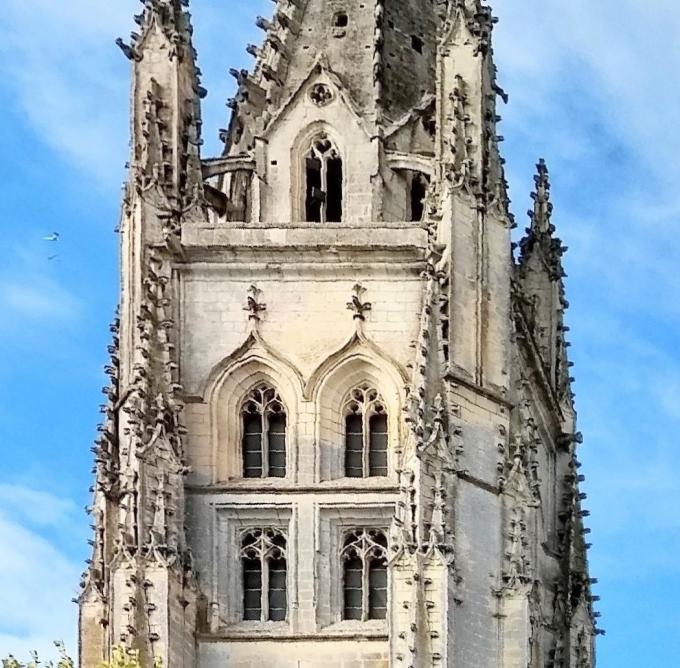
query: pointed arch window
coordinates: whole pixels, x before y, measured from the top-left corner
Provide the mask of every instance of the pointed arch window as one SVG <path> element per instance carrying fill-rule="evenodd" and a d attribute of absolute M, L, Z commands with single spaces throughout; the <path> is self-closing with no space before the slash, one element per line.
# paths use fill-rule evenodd
<path fill-rule="evenodd" d="M 315 139 L 305 157 L 305 212 L 307 222 L 341 222 L 343 214 L 343 161 L 337 148 L 326 135 L 322 134 Z"/>
<path fill-rule="evenodd" d="M 411 177 L 410 202 L 410 214 L 412 222 L 420 222 L 423 220 L 425 211 L 425 201 L 430 183 L 430 178 L 425 174 L 418 172 L 414 172 Z"/>
<path fill-rule="evenodd" d="M 249 528 L 241 534 L 241 556 L 243 579 L 243 621 L 285 621 L 287 617 L 287 538 L 281 530 L 270 528 Z"/>
<path fill-rule="evenodd" d="M 276 389 L 262 383 L 250 392 L 242 407 L 242 442 L 243 474 L 244 478 L 262 478 L 273 477 L 282 478 L 286 476 L 286 439 L 287 417 L 283 403 Z"/>
<path fill-rule="evenodd" d="M 388 585 L 387 580 L 387 539 L 383 530 L 358 528 L 346 533 L 341 554 L 344 567 L 343 592 L 344 596 L 343 619 L 363 621 L 374 620 L 382 620 L 386 618 Z"/>
<path fill-rule="evenodd" d="M 383 477 L 388 475 L 388 415 L 383 401 L 377 390 L 365 384 L 352 390 L 345 406 L 345 476 L 352 478 Z"/>

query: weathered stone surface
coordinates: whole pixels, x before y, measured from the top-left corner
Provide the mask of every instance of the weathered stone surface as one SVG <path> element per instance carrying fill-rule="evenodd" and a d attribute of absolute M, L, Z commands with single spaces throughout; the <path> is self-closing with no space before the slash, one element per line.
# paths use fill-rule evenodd
<path fill-rule="evenodd" d="M 140 648 L 144 661 L 174 667 L 407 668 L 578 668 L 594 666 L 594 625 L 576 453 L 578 443 L 568 369 L 561 243 L 554 238 L 546 166 L 539 163 L 531 222 L 518 262 L 511 255 L 512 220 L 498 147 L 495 70 L 491 54 L 491 12 L 474 0 L 278 0 L 273 20 L 258 19 L 266 34 L 252 73 L 233 71 L 239 85 L 223 157 L 200 160 L 200 87 L 188 16 L 180 0 L 147 0 L 132 44 L 120 46 L 133 63 L 133 149 L 122 219 L 122 291 L 119 317 L 114 325 L 105 417 L 96 449 L 93 556 L 81 595 L 81 666 L 92 668 L 122 641 Z M 350 564 L 359 563 L 361 602 L 350 607 Z M 386 608 L 378 604 L 386 572 Z M 352 465 L 352 442 L 362 444 Z"/>

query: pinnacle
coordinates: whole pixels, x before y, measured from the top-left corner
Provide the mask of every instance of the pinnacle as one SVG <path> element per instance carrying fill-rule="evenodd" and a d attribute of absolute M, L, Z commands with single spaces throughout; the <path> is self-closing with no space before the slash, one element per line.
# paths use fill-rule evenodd
<path fill-rule="evenodd" d="M 138 61 L 142 60 L 142 44 L 145 37 L 153 25 L 157 25 L 174 44 L 190 45 L 192 31 L 189 14 L 184 11 L 189 5 L 189 0 L 141 0 L 144 6 L 144 10 L 133 18 L 141 30 L 141 35 L 133 32 L 131 36 L 131 41 L 129 45 L 119 38 L 116 43 L 128 59 Z"/>
<path fill-rule="evenodd" d="M 550 234 L 555 230 L 551 223 L 551 218 L 553 210 L 553 205 L 550 200 L 550 187 L 549 172 L 545 160 L 541 158 L 537 164 L 537 172 L 534 177 L 535 187 L 535 191 L 530 195 L 534 202 L 534 206 L 533 211 L 529 211 L 529 216 L 531 220 L 531 230 L 537 233 L 546 233 Z"/>

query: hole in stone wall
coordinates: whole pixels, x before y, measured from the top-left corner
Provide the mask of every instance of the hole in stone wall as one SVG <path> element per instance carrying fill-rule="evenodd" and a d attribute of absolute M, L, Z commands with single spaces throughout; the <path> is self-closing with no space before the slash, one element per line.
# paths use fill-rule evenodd
<path fill-rule="evenodd" d="M 337 28 L 344 28 L 348 26 L 349 22 L 349 18 L 346 12 L 339 12 L 334 15 L 333 21 L 333 26 Z"/>
<path fill-rule="evenodd" d="M 410 203 L 411 207 L 411 222 L 419 222 L 423 220 L 425 206 L 424 202 L 429 185 L 429 177 L 421 173 L 417 172 L 413 174 L 411 181 Z"/>
<path fill-rule="evenodd" d="M 417 52 L 421 54 L 423 53 L 424 46 L 424 42 L 420 37 L 413 35 L 411 38 L 411 44 L 413 49 Z"/>

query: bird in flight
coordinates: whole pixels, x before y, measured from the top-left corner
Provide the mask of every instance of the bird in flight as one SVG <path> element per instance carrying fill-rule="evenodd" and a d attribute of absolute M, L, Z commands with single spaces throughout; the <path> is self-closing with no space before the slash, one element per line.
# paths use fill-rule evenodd
<path fill-rule="evenodd" d="M 43 240 L 53 242 L 59 241 L 60 235 L 58 232 L 55 232 L 51 234 L 51 235 L 43 237 Z"/>

